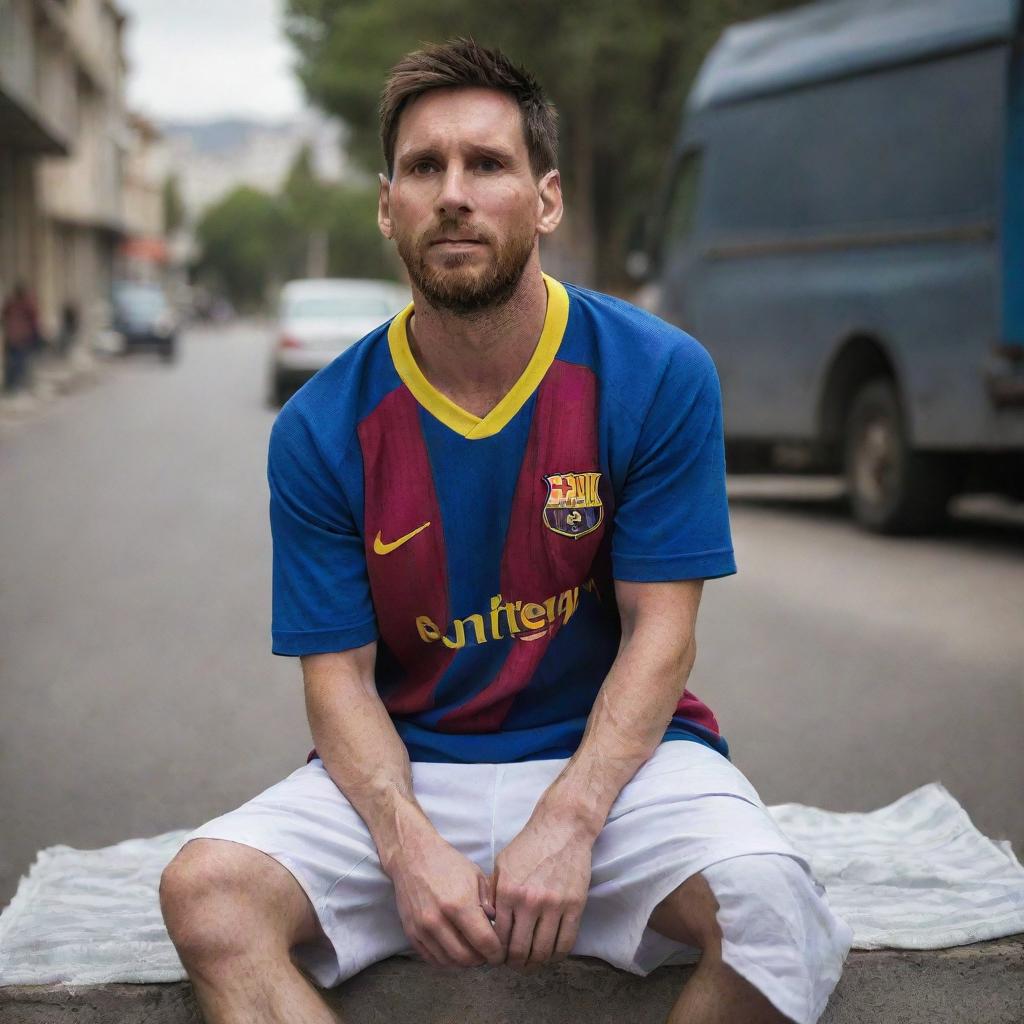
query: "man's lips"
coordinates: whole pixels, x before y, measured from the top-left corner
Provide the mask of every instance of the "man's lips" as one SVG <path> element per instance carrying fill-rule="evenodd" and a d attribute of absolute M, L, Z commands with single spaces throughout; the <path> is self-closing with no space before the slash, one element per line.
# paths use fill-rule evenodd
<path fill-rule="evenodd" d="M 464 245 L 468 246 L 484 244 L 481 240 L 473 238 L 451 238 L 445 237 L 433 241 L 430 245 L 452 245 L 459 246 Z"/>

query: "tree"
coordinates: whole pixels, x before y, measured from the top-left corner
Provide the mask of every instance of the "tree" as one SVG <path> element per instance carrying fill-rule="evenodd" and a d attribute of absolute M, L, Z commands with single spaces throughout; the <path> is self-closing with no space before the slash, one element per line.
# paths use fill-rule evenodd
<path fill-rule="evenodd" d="M 575 4 L 553 4 L 546 0 L 520 0 L 513 9 L 503 0 L 436 0 L 427 6 L 411 0 L 287 0 L 285 28 L 299 55 L 298 73 L 309 98 L 350 125 L 350 153 L 370 171 L 383 169 L 377 135 L 377 101 L 387 71 L 402 54 L 423 42 L 470 34 L 486 45 L 496 45 L 536 73 L 561 112 L 561 164 L 568 213 L 562 230 L 570 276 L 611 289 L 623 286 L 630 233 L 639 216 L 649 211 L 679 126 L 684 97 L 703 58 L 723 27 L 732 22 L 794 5 L 798 0 L 638 0 L 628 6 L 617 0 L 588 0 Z"/>
<path fill-rule="evenodd" d="M 204 213 L 195 230 L 202 249 L 198 270 L 200 276 L 225 291 L 237 307 L 250 309 L 263 307 L 270 287 L 285 274 L 284 260 L 290 235 L 288 220 L 277 198 L 250 187 L 238 187 Z"/>
<path fill-rule="evenodd" d="M 322 277 L 326 275 L 328 254 L 328 233 L 324 219 L 330 187 L 319 181 L 314 170 L 311 148 L 307 142 L 297 153 L 282 187 L 281 196 L 284 211 L 295 234 L 292 263 L 296 272 L 292 276 Z"/>
<path fill-rule="evenodd" d="M 335 186 L 326 193 L 323 221 L 326 228 L 328 241 L 328 271 L 331 276 L 395 278 L 400 276 L 400 263 L 394 249 L 381 235 L 377 223 L 377 189 L 372 186 Z"/>
<path fill-rule="evenodd" d="M 334 184 L 321 181 L 315 173 L 310 146 L 306 145 L 299 150 L 282 186 L 280 199 L 292 236 L 288 249 L 288 277 L 310 276 L 395 277 L 397 270 L 397 260 L 391 256 L 377 225 L 377 190 L 375 186 L 358 184 Z"/>
<path fill-rule="evenodd" d="M 318 181 L 312 171 L 308 151 L 300 151 L 277 197 L 249 187 L 239 187 L 204 212 L 195 231 L 203 251 L 197 267 L 199 277 L 215 288 L 224 291 L 237 307 L 247 309 L 263 308 L 276 285 L 286 280 L 311 276 L 399 278 L 400 266 L 396 255 L 380 234 L 376 221 L 377 191 L 373 186 L 332 184 Z"/>

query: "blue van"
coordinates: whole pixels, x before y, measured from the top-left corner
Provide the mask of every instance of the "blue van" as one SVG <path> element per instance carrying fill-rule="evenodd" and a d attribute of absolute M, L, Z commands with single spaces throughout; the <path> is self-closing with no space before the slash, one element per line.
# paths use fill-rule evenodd
<path fill-rule="evenodd" d="M 1024 30 L 1020 0 L 826 0 L 728 29 L 709 54 L 690 94 L 658 222 L 653 291 L 656 311 L 698 337 L 714 355 L 722 380 L 730 468 L 767 456 L 804 469 L 845 473 L 852 512 L 865 527 L 882 532 L 916 532 L 938 524 L 953 493 L 993 489 L 1024 498 Z"/>

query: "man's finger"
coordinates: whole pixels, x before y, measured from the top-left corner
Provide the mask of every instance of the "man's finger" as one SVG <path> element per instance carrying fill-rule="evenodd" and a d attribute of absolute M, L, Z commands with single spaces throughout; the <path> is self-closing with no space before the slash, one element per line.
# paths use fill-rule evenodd
<path fill-rule="evenodd" d="M 497 897 L 496 914 L 494 925 L 495 933 L 507 955 L 512 928 L 512 906 L 508 898 Z"/>
<path fill-rule="evenodd" d="M 529 959 L 537 918 L 535 913 L 529 910 L 524 906 L 519 905 L 513 912 L 513 924 L 508 949 L 507 964 L 514 969 L 522 970 Z"/>
<path fill-rule="evenodd" d="M 491 890 L 492 886 L 490 880 L 485 875 L 479 875 L 478 881 L 480 896 L 480 904 L 488 918 L 493 921 L 495 916 L 494 899 Z"/>
<path fill-rule="evenodd" d="M 563 960 L 571 953 L 576 941 L 581 918 L 579 914 L 565 913 L 561 918 L 552 958 L 556 962 Z"/>
<path fill-rule="evenodd" d="M 457 927 L 445 917 L 440 924 L 432 930 L 431 936 L 443 949 L 452 966 L 459 967 L 467 966 L 469 962 L 474 964 L 485 958 L 464 939 Z"/>
<path fill-rule="evenodd" d="M 431 952 L 427 945 L 416 940 L 409 939 L 411 946 L 424 962 L 431 966 L 440 967 L 445 965 L 440 962 L 435 954 Z"/>
<path fill-rule="evenodd" d="M 560 911 L 549 911 L 541 916 L 537 923 L 528 962 L 531 965 L 540 965 L 546 963 L 550 958 L 553 952 L 558 934 L 561 917 Z"/>
<path fill-rule="evenodd" d="M 462 936 L 475 951 L 492 965 L 503 963 L 505 959 L 505 951 L 488 918 L 480 907 L 466 907 L 458 914 L 454 921 Z"/>
<path fill-rule="evenodd" d="M 449 968 L 455 966 L 454 964 L 446 954 L 440 944 L 431 936 L 424 933 L 422 937 L 419 941 L 419 945 L 424 952 L 431 966 Z"/>

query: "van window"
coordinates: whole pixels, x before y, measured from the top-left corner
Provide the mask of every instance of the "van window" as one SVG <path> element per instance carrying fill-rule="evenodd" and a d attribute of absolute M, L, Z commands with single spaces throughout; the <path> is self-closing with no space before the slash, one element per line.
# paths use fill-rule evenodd
<path fill-rule="evenodd" d="M 691 150 L 682 156 L 677 165 L 671 187 L 670 201 L 666 221 L 666 233 L 665 237 L 667 242 L 679 242 L 688 238 L 692 231 L 698 191 L 699 178 L 702 161 L 702 152 L 695 150 Z"/>

